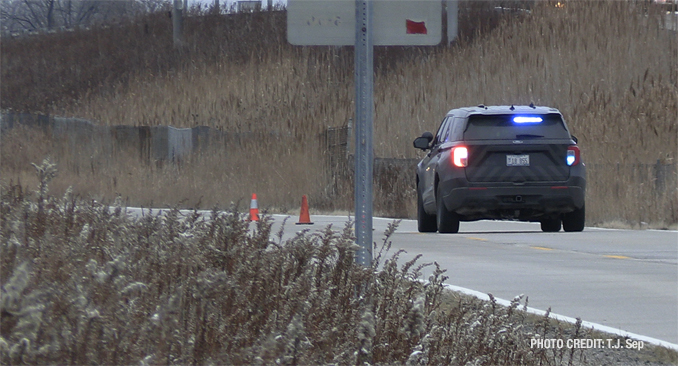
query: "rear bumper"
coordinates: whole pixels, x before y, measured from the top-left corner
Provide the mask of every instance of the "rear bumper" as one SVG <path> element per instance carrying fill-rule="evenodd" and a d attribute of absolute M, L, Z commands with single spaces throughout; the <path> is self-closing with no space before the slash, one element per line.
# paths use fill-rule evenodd
<path fill-rule="evenodd" d="M 453 211 L 471 220 L 486 218 L 500 218 L 508 216 L 517 216 L 524 219 L 537 218 L 541 216 L 552 216 L 573 211 L 584 206 L 585 200 L 585 179 L 578 177 L 573 177 L 565 182 L 538 183 L 518 185 L 510 184 L 497 184 L 471 185 L 466 181 L 461 182 L 455 179 L 440 183 L 443 194 L 442 198 L 448 210 Z M 515 215 L 516 210 L 521 213 Z"/>

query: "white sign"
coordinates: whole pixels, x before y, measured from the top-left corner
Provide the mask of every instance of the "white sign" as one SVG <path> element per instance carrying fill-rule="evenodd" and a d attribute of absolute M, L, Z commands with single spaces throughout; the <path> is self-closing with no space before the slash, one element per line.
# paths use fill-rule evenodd
<path fill-rule="evenodd" d="M 438 0 L 373 0 L 373 10 L 372 39 L 375 46 L 399 45 L 403 46 L 426 45 L 436 45 L 440 43 L 442 31 L 442 2 Z M 288 0 L 287 11 L 287 40 L 294 45 L 319 45 L 342 46 L 355 44 L 355 0 Z"/>

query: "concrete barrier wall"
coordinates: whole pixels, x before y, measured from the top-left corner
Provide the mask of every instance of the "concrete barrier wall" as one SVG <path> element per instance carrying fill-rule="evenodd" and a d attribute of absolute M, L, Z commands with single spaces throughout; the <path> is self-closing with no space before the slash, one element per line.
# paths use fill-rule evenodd
<path fill-rule="evenodd" d="M 137 151 L 140 159 L 158 162 L 177 162 L 191 154 L 205 152 L 210 148 L 226 149 L 231 146 L 257 140 L 258 136 L 252 133 L 229 133 L 204 126 L 182 129 L 166 126 L 100 126 L 86 120 L 77 118 L 66 118 L 33 114 L 2 112 L 0 116 L 0 130 L 4 132 L 20 126 L 40 129 L 50 136 L 60 139 L 67 139 L 72 149 L 88 156 L 102 156 L 106 158 L 114 158 L 116 154 L 122 151 Z M 677 164 L 658 161 L 654 164 L 588 164 L 588 175 L 592 184 L 602 176 L 617 176 L 624 177 L 629 185 L 642 187 L 661 197 L 674 195 L 678 181 Z M 351 174 L 353 165 L 348 146 L 351 130 L 345 127 L 328 129 L 324 136 L 328 159 L 327 171 L 328 179 L 335 181 L 347 173 Z M 418 159 L 386 159 L 376 158 L 374 169 L 377 184 L 385 187 L 397 178 L 414 182 L 414 170 Z M 619 192 L 626 190 L 617 182 L 614 187 L 607 187 Z M 292 137 L 273 132 L 270 134 L 279 139 Z"/>
<path fill-rule="evenodd" d="M 212 145 L 223 148 L 227 135 L 221 131 L 204 126 L 192 128 L 177 128 L 166 126 L 100 126 L 86 120 L 77 118 L 68 118 L 21 113 L 3 112 L 0 116 L 0 128 L 3 132 L 20 127 L 35 128 L 56 139 L 67 140 L 73 149 L 90 154 L 96 153 L 111 156 L 122 151 L 137 150 L 140 159 L 159 161 L 177 161 L 194 152 L 204 152 Z M 253 136 L 232 135 L 229 140 L 238 142 Z"/>
<path fill-rule="evenodd" d="M 246 142 L 256 141 L 263 136 L 251 132 L 235 133 L 229 133 L 205 126 L 200 126 L 192 128 L 176 128 L 168 126 L 130 126 L 126 125 L 108 126 L 102 126 L 83 119 L 21 113 L 3 112 L 0 115 L 0 130 L 6 131 L 20 126 L 39 129 L 49 136 L 59 139 L 67 139 L 73 148 L 85 152 L 91 150 L 98 153 L 115 154 L 124 151 L 136 150 L 141 159 L 157 161 L 169 161 L 176 162 L 193 153 L 206 152 L 210 148 L 216 148 L 223 149 L 227 146 L 238 146 Z M 278 139 L 291 139 L 292 136 L 270 131 L 269 136 Z"/>

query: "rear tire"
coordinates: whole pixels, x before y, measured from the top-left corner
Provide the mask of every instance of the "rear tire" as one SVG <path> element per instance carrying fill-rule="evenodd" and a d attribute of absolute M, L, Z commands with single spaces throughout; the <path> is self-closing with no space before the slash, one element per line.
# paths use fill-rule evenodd
<path fill-rule="evenodd" d="M 460 221 L 459 220 L 459 216 L 456 212 L 452 212 L 447 209 L 443 201 L 441 191 L 439 186 L 438 188 L 436 194 L 437 213 L 436 217 L 437 221 L 437 228 L 439 233 L 458 233 Z"/>
<path fill-rule="evenodd" d="M 427 214 L 424 209 L 423 200 L 419 187 L 417 187 L 417 195 L 418 217 L 417 215 L 418 223 L 418 231 L 424 233 L 433 232 L 437 232 L 437 227 L 436 216 L 434 215 Z"/>
<path fill-rule="evenodd" d="M 544 232 L 559 232 L 561 228 L 561 220 L 558 218 L 551 218 L 549 219 L 545 219 L 541 221 L 541 230 Z"/>
<path fill-rule="evenodd" d="M 569 213 L 564 214 L 562 222 L 564 231 L 569 232 L 579 232 L 583 231 L 585 224 L 585 204 L 580 209 L 576 209 Z"/>

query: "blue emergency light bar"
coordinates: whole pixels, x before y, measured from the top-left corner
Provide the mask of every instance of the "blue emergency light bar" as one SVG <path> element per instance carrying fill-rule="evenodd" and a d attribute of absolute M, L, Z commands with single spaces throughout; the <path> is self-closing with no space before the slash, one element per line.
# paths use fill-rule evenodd
<path fill-rule="evenodd" d="M 513 122 L 518 123 L 540 123 L 543 121 L 541 117 L 531 116 L 516 116 L 513 118 Z"/>

